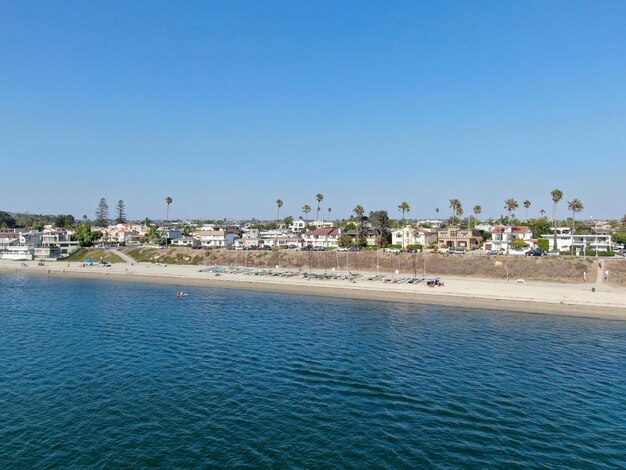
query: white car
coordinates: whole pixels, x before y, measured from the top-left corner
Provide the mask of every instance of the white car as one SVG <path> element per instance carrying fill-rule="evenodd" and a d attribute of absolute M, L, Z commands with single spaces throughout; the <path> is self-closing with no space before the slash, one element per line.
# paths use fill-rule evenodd
<path fill-rule="evenodd" d="M 401 249 L 399 248 L 387 248 L 387 252 L 392 253 L 397 253 L 401 252 Z"/>
<path fill-rule="evenodd" d="M 337 251 L 340 252 L 346 252 L 350 250 L 349 247 L 341 246 L 337 248 Z"/>

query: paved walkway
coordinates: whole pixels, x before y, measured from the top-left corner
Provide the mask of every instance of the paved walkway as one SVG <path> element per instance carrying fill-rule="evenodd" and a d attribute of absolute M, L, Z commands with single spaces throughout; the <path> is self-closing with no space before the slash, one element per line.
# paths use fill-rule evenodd
<path fill-rule="evenodd" d="M 135 263 L 135 260 L 127 255 L 115 249 L 111 249 L 110 251 L 111 251 L 118 256 L 126 263 Z"/>

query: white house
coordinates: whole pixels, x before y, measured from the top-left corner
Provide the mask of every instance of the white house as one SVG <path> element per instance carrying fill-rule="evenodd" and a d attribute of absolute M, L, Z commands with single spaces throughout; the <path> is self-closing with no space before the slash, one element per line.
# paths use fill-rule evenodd
<path fill-rule="evenodd" d="M 496 226 L 491 232 L 492 236 L 491 240 L 486 241 L 483 247 L 486 251 L 496 250 L 516 253 L 521 251 L 512 245 L 513 240 L 519 239 L 526 243 L 529 247 L 536 246 L 536 241 L 533 237 L 530 227 L 526 226 Z"/>
<path fill-rule="evenodd" d="M 437 241 L 437 234 L 436 230 L 432 230 L 421 227 L 414 227 L 407 225 L 403 228 L 392 231 L 392 245 L 399 245 L 403 248 L 412 245 L 420 244 L 424 249 Z"/>
<path fill-rule="evenodd" d="M 227 239 L 225 230 L 213 230 L 209 231 L 193 231 L 193 237 L 199 240 L 202 247 L 213 248 L 218 248 L 227 246 Z"/>
<path fill-rule="evenodd" d="M 297 219 L 299 220 L 294 220 L 292 224 L 288 228 L 294 233 L 301 233 L 306 227 L 306 222 L 302 219 Z"/>
<path fill-rule="evenodd" d="M 329 248 L 338 248 L 338 239 L 341 234 L 341 230 L 334 228 L 322 228 L 307 232 L 302 235 L 303 243 L 306 246 Z"/>
<path fill-rule="evenodd" d="M 583 255 L 587 250 L 600 251 L 608 251 L 612 246 L 612 238 L 610 234 L 572 235 L 571 228 L 565 227 L 556 227 L 556 233 L 557 251 L 570 251 L 573 246 L 574 254 Z M 553 250 L 554 240 L 554 233 L 542 235 L 542 238 L 548 239 L 550 243 L 550 249 Z"/>
<path fill-rule="evenodd" d="M 173 239 L 169 242 L 171 246 L 187 247 L 194 248 L 200 247 L 201 243 L 199 239 L 189 236 L 184 236 L 177 238 Z"/>

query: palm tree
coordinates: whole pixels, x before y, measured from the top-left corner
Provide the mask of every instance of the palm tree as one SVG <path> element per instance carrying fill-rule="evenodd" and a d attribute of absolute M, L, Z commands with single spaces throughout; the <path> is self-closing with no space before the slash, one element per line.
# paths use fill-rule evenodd
<path fill-rule="evenodd" d="M 365 210 L 364 209 L 361 205 L 357 204 L 353 210 L 353 211 L 357 217 L 357 234 L 356 247 L 360 246 L 360 229 Z"/>
<path fill-rule="evenodd" d="M 320 208 L 320 202 L 324 199 L 324 195 L 320 193 L 319 193 L 315 195 L 317 203 L 316 216 L 316 227 L 319 216 Z"/>
<path fill-rule="evenodd" d="M 482 207 L 479 205 L 475 205 L 473 208 L 473 212 L 475 216 L 476 221 L 478 221 L 478 216 L 482 211 Z M 471 220 L 470 222 L 470 227 L 467 228 L 471 228 Z M 471 218 L 471 215 L 470 216 Z"/>
<path fill-rule="evenodd" d="M 531 202 L 529 200 L 525 200 L 523 203 L 524 206 L 526 210 L 525 215 L 525 219 L 527 222 L 528 218 L 527 213 L 529 207 L 531 206 Z"/>
<path fill-rule="evenodd" d="M 511 215 L 512 211 L 518 208 L 519 206 L 518 202 L 513 198 L 510 198 L 505 201 L 505 210 L 506 208 L 509 214 L 508 219 L 510 238 L 510 239 L 507 244 L 507 254 L 509 254 L 509 247 L 513 239 L 511 227 Z"/>
<path fill-rule="evenodd" d="M 331 216 L 330 218 L 331 211 L 332 213 L 332 208 L 330 207 L 328 207 L 327 212 L 328 210 L 328 216 L 330 221 Z"/>
<path fill-rule="evenodd" d="M 578 198 L 574 198 L 573 200 L 568 202 L 568 208 L 572 213 L 572 240 L 570 248 L 570 253 L 573 254 L 573 238 L 575 230 L 575 214 L 582 211 L 584 208 L 583 204 Z M 596 249 L 597 251 L 597 246 Z"/>
<path fill-rule="evenodd" d="M 170 222 L 169 221 L 169 207 L 173 200 L 170 196 L 167 196 L 165 199 L 166 205 L 167 203 L 166 221 Z"/>
<path fill-rule="evenodd" d="M 554 238 L 553 251 L 557 251 L 557 247 L 556 226 L 556 212 L 557 206 L 563 196 L 563 192 L 559 189 L 555 189 L 550 193 L 553 201 L 553 228 Z"/>
<path fill-rule="evenodd" d="M 542 217 L 542 218 L 546 216 L 545 215 L 546 212 L 543 208 L 542 210 L 541 208 L 540 213 Z"/>
<path fill-rule="evenodd" d="M 275 246 L 278 247 L 278 225 L 280 220 L 279 215 L 280 208 L 283 206 L 283 201 L 280 199 L 279 198 L 276 202 L 277 208 L 277 219 L 275 237 L 275 242 L 276 240 Z"/>
<path fill-rule="evenodd" d="M 311 207 L 308 205 L 304 205 L 302 209 L 305 215 L 305 227 L 304 231 L 306 232 L 308 225 L 308 213 L 312 212 L 311 211 Z"/>
<path fill-rule="evenodd" d="M 406 202 L 402 202 L 402 203 L 398 205 L 399 210 L 402 211 L 402 224 L 404 227 L 405 223 L 405 213 L 410 211 L 410 205 Z"/>
<path fill-rule="evenodd" d="M 461 205 L 459 199 L 450 199 L 449 202 L 449 206 L 452 210 L 451 222 L 451 226 L 455 216 L 456 211 L 458 213 L 458 209 Z"/>

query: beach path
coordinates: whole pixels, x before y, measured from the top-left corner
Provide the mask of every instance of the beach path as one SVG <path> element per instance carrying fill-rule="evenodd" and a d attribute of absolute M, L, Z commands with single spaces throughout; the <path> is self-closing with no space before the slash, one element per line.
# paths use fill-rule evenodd
<path fill-rule="evenodd" d="M 134 259 L 116 249 L 109 250 L 118 256 L 126 263 L 134 263 L 135 261 Z"/>

